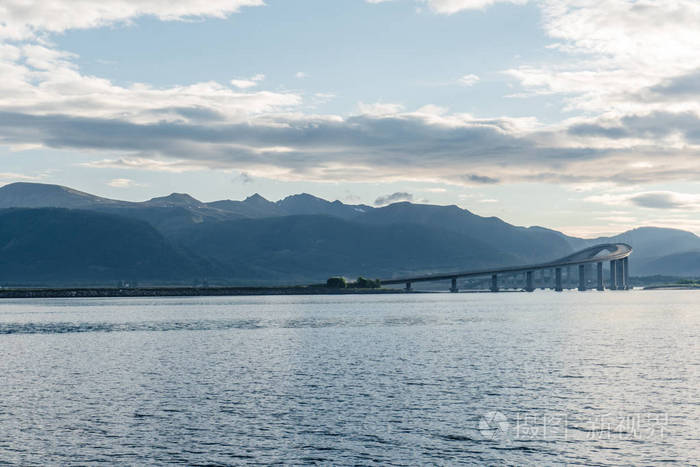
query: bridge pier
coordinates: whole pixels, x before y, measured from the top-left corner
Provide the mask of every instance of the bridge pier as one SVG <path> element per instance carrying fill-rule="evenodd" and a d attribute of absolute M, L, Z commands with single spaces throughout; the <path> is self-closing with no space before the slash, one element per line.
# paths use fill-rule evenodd
<path fill-rule="evenodd" d="M 408 292 L 412 291 L 412 286 L 411 282 L 406 282 L 405 286 L 405 290 Z"/>
<path fill-rule="evenodd" d="M 492 274 L 491 279 L 491 292 L 497 292 L 499 291 L 498 284 L 498 279 L 497 274 Z"/>
<path fill-rule="evenodd" d="M 452 278 L 451 281 L 451 285 L 450 292 L 455 293 L 459 292 L 458 291 L 457 284 L 457 278 Z"/>
<path fill-rule="evenodd" d="M 624 278 L 625 286 L 626 290 L 631 288 L 629 280 L 629 257 L 625 257 L 623 260 L 624 272 Z"/>
<path fill-rule="evenodd" d="M 533 271 L 527 271 L 526 274 L 526 285 L 525 290 L 528 292 L 533 292 L 534 290 Z"/>
<path fill-rule="evenodd" d="M 603 263 L 598 261 L 597 266 L 597 290 L 600 291 L 604 291 L 603 272 Z"/>
<path fill-rule="evenodd" d="M 585 291 L 586 289 L 585 269 L 585 265 L 584 264 L 580 264 L 578 268 L 579 274 L 579 283 L 578 290 L 581 291 Z"/>
<path fill-rule="evenodd" d="M 626 290 L 625 271 L 625 267 L 624 260 L 616 260 L 617 280 L 617 285 L 619 290 Z"/>
<path fill-rule="evenodd" d="M 555 291 L 559 292 L 563 291 L 562 280 L 562 268 L 558 267 L 556 268 L 555 269 Z"/>
<path fill-rule="evenodd" d="M 610 290 L 617 290 L 618 285 L 617 280 L 617 264 L 616 266 L 617 261 L 615 260 L 611 260 L 609 264 L 610 266 Z"/>

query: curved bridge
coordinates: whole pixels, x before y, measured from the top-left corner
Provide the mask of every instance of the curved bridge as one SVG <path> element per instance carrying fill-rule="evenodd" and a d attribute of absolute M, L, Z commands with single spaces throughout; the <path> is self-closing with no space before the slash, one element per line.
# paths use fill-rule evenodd
<path fill-rule="evenodd" d="M 535 290 L 534 277 L 536 271 L 541 271 L 542 281 L 546 286 L 545 271 L 553 271 L 551 275 L 554 280 L 553 288 L 557 291 L 563 291 L 563 271 L 566 267 L 567 283 L 572 281 L 572 266 L 577 266 L 578 290 L 583 291 L 587 290 L 587 265 L 596 263 L 596 290 L 605 290 L 603 263 L 609 262 L 610 271 L 609 276 L 609 290 L 625 290 L 629 288 L 628 258 L 632 252 L 632 247 L 623 243 L 612 243 L 593 246 L 550 262 L 481 270 L 465 271 L 380 280 L 382 285 L 399 284 L 405 284 L 408 291 L 412 290 L 412 283 L 434 281 L 451 280 L 451 292 L 458 292 L 457 279 L 487 276 L 491 276 L 491 291 L 495 292 L 499 291 L 499 276 L 507 275 L 511 277 L 522 274 L 524 279 L 524 290 L 529 291 Z"/>

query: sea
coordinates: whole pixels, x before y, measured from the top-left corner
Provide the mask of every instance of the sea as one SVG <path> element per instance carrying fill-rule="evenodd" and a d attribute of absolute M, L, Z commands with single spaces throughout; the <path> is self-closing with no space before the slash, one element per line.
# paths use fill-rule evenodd
<path fill-rule="evenodd" d="M 450 293 L 379 295 L 74 299 L 21 299 L 0 301 L 0 465 L 311 465 L 643 465 L 700 464 L 700 291 L 604 291 L 600 292 Z"/>

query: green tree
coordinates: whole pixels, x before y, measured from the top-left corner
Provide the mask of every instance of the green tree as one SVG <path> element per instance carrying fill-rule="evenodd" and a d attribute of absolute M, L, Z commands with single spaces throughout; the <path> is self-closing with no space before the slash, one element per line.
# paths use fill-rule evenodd
<path fill-rule="evenodd" d="M 365 278 L 361 276 L 359 278 L 358 276 L 356 283 L 355 283 L 357 288 L 378 288 L 382 285 L 379 279 L 375 279 L 375 280 Z"/>
<path fill-rule="evenodd" d="M 327 284 L 326 284 L 328 288 L 346 288 L 347 286 L 347 282 L 345 278 L 343 277 L 332 277 L 327 280 Z"/>

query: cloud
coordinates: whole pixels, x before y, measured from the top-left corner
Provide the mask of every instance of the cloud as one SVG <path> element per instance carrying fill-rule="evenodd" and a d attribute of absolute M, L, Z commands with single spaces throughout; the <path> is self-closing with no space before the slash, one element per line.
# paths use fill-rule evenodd
<path fill-rule="evenodd" d="M 390 115 L 398 113 L 402 111 L 403 107 L 402 105 L 393 103 L 376 103 L 368 104 L 361 102 L 358 105 L 358 109 L 361 114 L 368 115 L 373 115 L 377 116 L 386 115 Z"/>
<path fill-rule="evenodd" d="M 302 100 L 300 95 L 289 92 L 242 92 L 215 82 L 202 82 L 189 85 L 159 88 L 138 82 L 129 86 L 119 86 L 105 79 L 81 74 L 73 62 L 74 56 L 36 44 L 20 46 L 6 44 L 0 51 L 0 111 L 14 111 L 37 115 L 62 114 L 85 117 L 114 118 L 136 122 L 212 120 L 246 120 L 250 115 L 282 110 L 299 106 Z M 262 75 L 253 76 L 256 83 L 262 80 Z"/>
<path fill-rule="evenodd" d="M 685 209 L 700 210 L 700 195 L 690 195 L 671 192 L 665 192 L 650 192 L 637 194 L 629 198 L 632 203 L 638 206 L 655 209 Z"/>
<path fill-rule="evenodd" d="M 458 80 L 458 83 L 464 86 L 472 86 L 477 83 L 480 79 L 478 75 L 472 74 L 468 74 L 463 76 Z"/>
<path fill-rule="evenodd" d="M 133 180 L 125 178 L 117 178 L 109 181 L 108 184 L 109 186 L 119 188 L 128 188 L 134 186 L 135 186 L 135 182 Z"/>
<path fill-rule="evenodd" d="M 304 79 L 309 77 L 309 74 L 305 72 L 300 71 L 294 74 L 297 79 Z"/>
<path fill-rule="evenodd" d="M 586 201 L 600 203 L 612 206 L 634 206 L 651 209 L 666 210 L 676 210 L 688 212 L 700 212 L 700 195 L 696 194 L 682 193 L 670 191 L 650 191 L 627 194 L 606 194 L 590 196 L 585 199 Z"/>
<path fill-rule="evenodd" d="M 156 87 L 141 82 L 122 87 L 106 79 L 81 73 L 73 54 L 52 48 L 44 34 L 125 22 L 146 14 L 165 20 L 226 16 L 242 7 L 264 4 L 259 0 L 214 0 L 207 2 L 184 0 L 175 6 L 166 0 L 36 1 L 27 9 L 25 1 L 11 0 L 0 5 L 0 37 L 19 37 L 25 40 L 0 42 L 0 142 L 17 149 L 41 146 L 95 154 L 87 166 L 170 172 L 210 169 L 238 170 L 255 177 L 302 181 L 415 181 L 466 185 L 523 182 L 587 185 L 596 184 L 635 184 L 700 178 L 700 99 L 669 98 L 695 92 L 693 81 L 700 67 L 698 23 L 700 7 L 695 1 L 657 2 L 642 0 L 635 3 L 605 0 L 540 0 L 545 30 L 570 59 L 556 65 L 519 67 L 509 71 L 529 94 L 562 94 L 570 109 L 585 110 L 586 116 L 546 125 L 533 118 L 480 118 L 428 104 L 412 111 L 396 103 L 360 103 L 354 116 L 303 114 L 333 96 L 316 93 L 305 103 L 300 93 L 251 90 L 264 82 L 263 74 L 235 80 L 230 85 L 209 81 L 180 86 Z M 494 1 L 429 0 L 432 9 L 444 14 L 488 6 Z M 467 75 L 465 84 L 476 82 L 476 75 Z"/>
<path fill-rule="evenodd" d="M 171 173 L 181 173 L 196 170 L 202 170 L 204 167 L 200 164 L 194 164 L 186 161 L 176 160 L 168 160 L 152 159 L 141 157 L 126 157 L 115 159 L 106 159 L 93 161 L 80 164 L 81 166 L 93 168 L 106 168 L 129 169 Z"/>
<path fill-rule="evenodd" d="M 642 92 L 645 98 L 651 100 L 684 100 L 690 98 L 697 98 L 700 94 L 700 69 L 696 69 L 688 73 L 668 78 L 653 86 L 648 89 L 648 94 Z"/>
<path fill-rule="evenodd" d="M 491 177 L 482 175 L 470 174 L 466 174 L 459 176 L 464 182 L 478 184 L 494 184 L 499 183 L 499 179 Z"/>
<path fill-rule="evenodd" d="M 450 15 L 465 10 L 478 10 L 486 8 L 497 3 L 525 4 L 528 0 L 423 0 L 423 3 L 427 3 L 432 10 L 437 13 Z"/>
<path fill-rule="evenodd" d="M 569 60 L 560 60 L 555 64 L 533 66 L 528 64 L 505 72 L 518 80 L 531 95 L 546 94 L 562 94 L 569 109 L 621 114 L 657 111 L 681 111 L 700 108 L 698 102 L 677 101 L 672 107 L 650 99 L 650 95 L 669 95 L 692 91 L 693 73 L 700 69 L 700 56 L 696 52 L 700 46 L 700 36 L 697 32 L 697 26 L 700 21 L 700 3 L 694 0 L 679 0 L 668 2 L 649 0 L 626 1 L 614 0 L 539 0 L 545 32 L 556 41 L 552 47 L 569 56 Z"/>
<path fill-rule="evenodd" d="M 259 82 L 265 79 L 265 74 L 258 74 L 248 79 L 234 79 L 230 81 L 230 84 L 236 87 L 241 89 L 245 89 L 257 86 Z"/>
<path fill-rule="evenodd" d="M 694 180 L 700 176 L 697 158 L 700 153 L 688 152 L 687 148 L 636 148 L 632 151 L 543 145 L 549 139 L 530 129 L 530 122 L 510 119 L 479 119 L 463 114 L 438 115 L 412 112 L 355 115 L 350 117 L 291 114 L 265 114 L 243 121 L 165 121 L 141 123 L 109 118 L 78 117 L 69 115 L 33 115 L 0 111 L 0 133 L 7 145 L 40 144 L 46 147 L 96 153 L 123 154 L 88 162 L 86 166 L 176 172 L 210 169 L 246 171 L 250 176 L 297 181 L 416 181 L 467 185 L 506 183 L 516 181 L 565 184 L 588 184 L 592 183 L 633 184 L 679 179 Z"/>
<path fill-rule="evenodd" d="M 12 172 L 0 172 L 0 186 L 8 183 L 17 182 L 18 180 L 23 181 L 34 181 L 39 180 L 43 178 L 42 176 L 28 175 Z"/>
<path fill-rule="evenodd" d="M 395 192 L 395 193 L 378 197 L 374 203 L 376 206 L 380 206 L 398 202 L 403 201 L 412 201 L 414 197 L 413 198 L 413 194 L 406 192 Z"/>
<path fill-rule="evenodd" d="M 199 0 L 181 0 L 175 2 L 165 0 L 3 0 L 0 10 L 0 36 L 14 40 L 31 38 L 43 32 L 58 33 L 71 29 L 81 29 L 107 26 L 117 23 L 125 23 L 142 16 L 153 16 L 161 20 L 169 21 L 208 17 L 222 18 L 238 11 L 243 7 L 264 5 L 263 0 L 209 0 L 204 2 Z"/>

